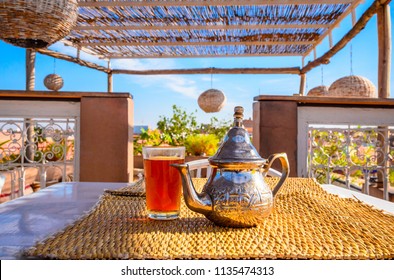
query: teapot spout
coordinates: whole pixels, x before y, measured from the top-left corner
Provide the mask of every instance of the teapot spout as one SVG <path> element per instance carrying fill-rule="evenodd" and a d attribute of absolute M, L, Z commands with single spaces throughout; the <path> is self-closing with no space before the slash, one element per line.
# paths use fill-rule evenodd
<path fill-rule="evenodd" d="M 187 206 L 191 210 L 205 215 L 212 212 L 212 201 L 207 193 L 200 193 L 202 194 L 197 193 L 193 184 L 190 173 L 189 168 L 187 164 L 170 164 L 174 167 L 180 172 L 182 181 L 184 199 Z"/>

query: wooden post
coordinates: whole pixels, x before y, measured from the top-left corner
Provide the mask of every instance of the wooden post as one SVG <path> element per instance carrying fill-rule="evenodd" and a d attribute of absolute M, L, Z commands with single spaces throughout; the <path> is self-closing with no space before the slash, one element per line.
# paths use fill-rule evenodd
<path fill-rule="evenodd" d="M 111 72 L 110 71 L 107 75 L 107 89 L 108 93 L 114 92 L 113 91 L 113 76 Z"/>
<path fill-rule="evenodd" d="M 390 8 L 388 4 L 386 4 L 379 8 L 377 12 L 378 50 L 378 98 L 390 98 L 390 93 L 391 55 L 391 25 Z M 378 187 L 383 187 L 383 199 L 388 199 L 388 169 L 389 161 L 385 162 L 389 151 L 389 137 L 388 128 L 385 126 L 380 126 L 377 128 L 381 131 L 378 135 L 378 143 L 381 143 L 381 149 L 382 153 L 378 153 L 378 162 L 382 162 L 382 168 L 381 172 L 378 172 Z"/>
<path fill-rule="evenodd" d="M 112 61 L 108 60 L 107 71 L 108 69 L 107 76 L 107 92 L 109 93 L 113 92 L 113 77 L 111 69 L 111 62 Z"/>
<path fill-rule="evenodd" d="M 33 91 L 35 87 L 35 62 L 36 54 L 35 50 L 31 49 L 26 49 L 26 90 L 29 91 Z"/>
<path fill-rule="evenodd" d="M 26 49 L 26 91 L 34 91 L 35 87 L 35 67 L 36 51 L 32 49 Z M 33 119 L 27 118 L 25 120 L 27 133 L 26 138 L 27 136 L 27 144 L 33 144 L 34 142 L 34 124 L 32 120 Z M 33 145 L 27 145 L 25 154 L 26 158 L 30 161 L 34 161 L 34 150 Z"/>
<path fill-rule="evenodd" d="M 377 10 L 378 48 L 379 51 L 378 56 L 378 94 L 379 98 L 390 98 L 390 89 L 391 55 L 391 26 L 390 9 L 389 5 L 385 5 L 381 7 Z"/>
<path fill-rule="evenodd" d="M 305 94 L 306 80 L 306 74 L 304 73 L 305 74 L 301 74 L 300 77 L 300 84 L 299 95 L 303 96 Z"/>

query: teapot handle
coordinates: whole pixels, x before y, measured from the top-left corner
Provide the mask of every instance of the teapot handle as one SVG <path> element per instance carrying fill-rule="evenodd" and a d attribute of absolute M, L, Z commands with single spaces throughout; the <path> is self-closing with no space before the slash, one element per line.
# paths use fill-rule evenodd
<path fill-rule="evenodd" d="M 264 169 L 264 173 L 268 173 L 268 171 L 275 160 L 278 159 L 280 160 L 282 167 L 282 173 L 281 177 L 279 181 L 272 191 L 273 195 L 274 198 L 278 192 L 285 181 L 288 177 L 290 170 L 287 155 L 286 153 L 277 153 L 272 155 L 267 159 L 268 163 L 263 167 Z"/>

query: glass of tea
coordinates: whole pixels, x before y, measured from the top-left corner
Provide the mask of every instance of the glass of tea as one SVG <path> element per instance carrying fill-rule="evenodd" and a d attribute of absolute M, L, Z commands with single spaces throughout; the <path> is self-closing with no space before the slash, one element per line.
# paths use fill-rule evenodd
<path fill-rule="evenodd" d="M 143 149 L 144 171 L 145 175 L 146 197 L 146 201 L 148 216 L 149 218 L 161 220 L 169 220 L 178 218 L 180 211 L 180 206 L 182 185 L 179 170 L 169 165 L 176 163 L 184 163 L 185 157 L 185 147 L 181 146 L 145 146 Z"/>

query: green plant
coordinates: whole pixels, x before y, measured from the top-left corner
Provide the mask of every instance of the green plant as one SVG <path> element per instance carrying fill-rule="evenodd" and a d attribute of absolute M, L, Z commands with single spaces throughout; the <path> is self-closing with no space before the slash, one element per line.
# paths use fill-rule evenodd
<path fill-rule="evenodd" d="M 394 185 L 394 170 L 390 170 L 389 173 L 389 180 L 390 184 Z"/>
<path fill-rule="evenodd" d="M 209 124 L 201 124 L 199 129 L 199 133 L 206 134 L 211 134 L 216 135 L 219 140 L 222 140 L 232 126 L 232 122 L 231 120 L 227 121 L 219 121 L 216 117 L 212 117 Z"/>
<path fill-rule="evenodd" d="M 142 153 L 142 147 L 145 146 L 156 146 L 161 145 L 164 141 L 164 140 L 163 136 L 159 130 L 149 130 L 151 129 L 146 130 L 142 129 L 140 135 L 134 139 L 134 155 L 141 155 Z"/>
<path fill-rule="evenodd" d="M 182 145 L 186 146 L 187 154 L 200 155 L 204 154 L 209 155 L 213 154 L 217 149 L 220 142 L 231 127 L 231 121 L 220 121 L 216 118 L 212 117 L 209 124 L 202 124 L 198 125 L 194 113 L 190 113 L 175 105 L 172 105 L 173 113 L 171 117 L 160 116 L 160 118 L 157 124 L 158 129 L 152 130 L 142 130 L 142 133 L 134 139 L 134 155 L 142 155 L 142 146 L 149 145 L 154 146 L 164 144 L 176 146 L 178 145 Z"/>
<path fill-rule="evenodd" d="M 5 158 L 4 159 L 2 153 L 0 153 L 0 163 L 4 163 L 6 161 Z M 5 140 L 7 141 L 0 142 L 0 148 L 2 148 L 3 145 L 9 142 L 11 140 Z M 2 149 L 0 149 L 2 150 L 4 149 Z"/>
<path fill-rule="evenodd" d="M 5 140 L 7 141 L 0 142 L 0 147 L 1 147 L 5 144 L 11 141 L 12 140 Z"/>
<path fill-rule="evenodd" d="M 194 135 L 191 135 L 186 138 L 185 142 L 186 152 L 188 155 L 199 156 L 209 156 L 213 155 L 216 151 L 219 143 L 219 140 L 217 136 L 213 134 L 198 134 Z"/>
<path fill-rule="evenodd" d="M 11 162 L 15 163 L 20 162 L 20 156 L 18 152 L 16 151 L 15 147 L 13 147 L 9 145 L 5 148 L 2 146 L 8 143 L 12 141 L 11 140 L 7 140 L 0 143 L 0 147 L 2 152 L 0 154 L 0 163 L 5 164 L 3 163 Z"/>
<path fill-rule="evenodd" d="M 197 133 L 197 125 L 196 118 L 194 113 L 188 113 L 175 105 L 173 105 L 173 115 L 169 118 L 164 116 L 160 116 L 160 119 L 157 124 L 158 129 L 161 131 L 163 143 L 175 146 L 180 145 L 184 145 L 185 140 L 188 135 L 195 134 Z"/>

